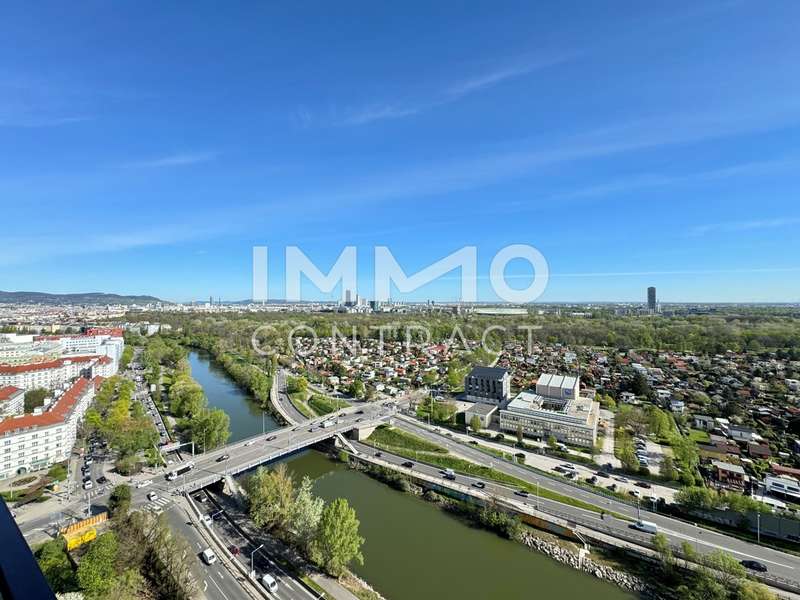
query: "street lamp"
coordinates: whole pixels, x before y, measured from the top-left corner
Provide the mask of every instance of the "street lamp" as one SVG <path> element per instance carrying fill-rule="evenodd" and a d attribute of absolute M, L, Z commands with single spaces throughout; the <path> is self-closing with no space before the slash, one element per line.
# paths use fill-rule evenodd
<path fill-rule="evenodd" d="M 251 563 L 250 576 L 253 577 L 254 573 L 254 557 L 255 553 L 261 549 L 264 545 L 263 542 L 261 545 L 254 549 L 251 553 L 250 560 L 251 558 Z"/>
<path fill-rule="evenodd" d="M 757 543 L 760 544 L 760 512 L 761 511 L 757 512 Z"/>

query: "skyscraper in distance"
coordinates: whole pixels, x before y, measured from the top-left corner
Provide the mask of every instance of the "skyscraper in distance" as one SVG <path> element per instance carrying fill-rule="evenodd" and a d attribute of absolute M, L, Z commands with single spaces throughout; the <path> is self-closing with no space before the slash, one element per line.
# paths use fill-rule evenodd
<path fill-rule="evenodd" d="M 648 310 L 651 312 L 655 312 L 657 307 L 656 294 L 656 288 L 651 286 L 647 288 L 647 298 Z"/>

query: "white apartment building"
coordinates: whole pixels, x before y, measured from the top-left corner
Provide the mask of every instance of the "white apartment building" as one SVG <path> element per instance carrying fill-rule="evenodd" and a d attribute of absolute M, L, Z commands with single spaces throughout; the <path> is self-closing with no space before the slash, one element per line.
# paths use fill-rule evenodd
<path fill-rule="evenodd" d="M 552 435 L 560 442 L 583 447 L 591 447 L 596 443 L 600 404 L 587 397 L 580 397 L 580 383 L 576 377 L 542 374 L 537 382 L 535 393 L 526 391 L 521 392 L 500 411 L 500 429 L 505 432 L 516 433 L 520 427 L 524 436 L 547 440 Z"/>
<path fill-rule="evenodd" d="M 69 358 L 63 358 L 52 361 L 19 365 L 0 365 L 0 387 L 11 386 L 22 389 L 26 391 L 37 388 L 54 389 L 70 381 L 83 374 L 90 375 L 91 367 L 101 358 L 97 356 L 76 356 Z"/>
<path fill-rule="evenodd" d="M 33 362 L 40 362 L 57 359 L 61 356 L 62 348 L 57 342 L 44 340 L 34 341 L 34 335 L 0 334 L 0 364 L 21 364 Z"/>
<path fill-rule="evenodd" d="M 13 386 L 8 386 L 4 387 L 0 387 L 0 419 L 21 414 L 24 412 L 24 390 L 18 388 Z"/>
<path fill-rule="evenodd" d="M 78 427 L 95 394 L 95 385 L 100 382 L 80 377 L 64 391 L 58 390 L 56 399 L 47 410 L 37 409 L 35 413 L 8 418 L 0 422 L 0 479 L 5 479 L 30 472 L 48 468 L 54 464 L 68 459 L 75 441 Z"/>

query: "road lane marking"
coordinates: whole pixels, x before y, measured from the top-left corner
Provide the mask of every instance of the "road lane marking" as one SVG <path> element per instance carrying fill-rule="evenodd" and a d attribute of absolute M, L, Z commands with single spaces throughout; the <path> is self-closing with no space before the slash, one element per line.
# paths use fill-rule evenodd
<path fill-rule="evenodd" d="M 223 597 L 224 598 L 227 600 L 229 600 L 227 596 L 213 578 L 210 580 L 213 584 L 218 590 Z"/>
<path fill-rule="evenodd" d="M 696 544 L 723 550 L 730 553 L 767 563 L 793 570 L 793 566 L 772 561 L 761 557 L 755 556 L 712 543 L 704 541 L 702 538 L 695 536 L 691 536 L 665 529 L 663 531 L 668 534 L 677 537 L 685 539 L 688 541 L 695 542 Z"/>

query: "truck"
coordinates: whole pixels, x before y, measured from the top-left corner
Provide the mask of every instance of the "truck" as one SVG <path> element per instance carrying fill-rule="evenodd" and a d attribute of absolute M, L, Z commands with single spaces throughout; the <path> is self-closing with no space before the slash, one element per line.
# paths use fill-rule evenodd
<path fill-rule="evenodd" d="M 654 534 L 658 533 L 658 527 L 655 523 L 647 521 L 639 520 L 632 525 L 633 528 L 644 532 Z"/>
<path fill-rule="evenodd" d="M 181 465 L 167 475 L 166 478 L 169 481 L 173 481 L 182 475 L 190 471 L 195 466 L 193 462 L 189 462 Z"/>
<path fill-rule="evenodd" d="M 322 422 L 320 426 L 320 427 L 325 428 L 326 428 L 330 427 L 334 425 L 334 422 L 331 420 L 327 420 L 323 422 Z"/>

